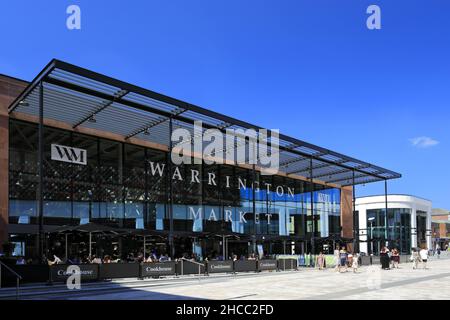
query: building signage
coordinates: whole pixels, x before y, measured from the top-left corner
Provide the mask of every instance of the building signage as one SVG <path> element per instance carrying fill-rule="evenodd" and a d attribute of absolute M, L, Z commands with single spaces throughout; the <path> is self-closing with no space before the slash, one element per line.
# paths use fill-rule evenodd
<path fill-rule="evenodd" d="M 87 165 L 87 150 L 66 146 L 55 144 L 51 144 L 51 159 L 53 160 L 71 163 L 83 165 Z"/>
<path fill-rule="evenodd" d="M 331 198 L 329 194 L 327 194 L 319 192 L 317 195 L 318 199 L 318 202 L 325 203 L 329 203 L 331 202 Z"/>
<path fill-rule="evenodd" d="M 276 270 L 277 268 L 277 260 L 259 260 L 258 263 L 258 269 L 259 271 L 268 270 Z"/>
<path fill-rule="evenodd" d="M 233 261 L 208 261 L 207 265 L 208 271 L 208 273 L 216 273 L 233 272 Z"/>
<path fill-rule="evenodd" d="M 144 277 L 158 276 L 169 275 L 174 275 L 176 271 L 176 263 L 174 262 L 167 262 L 163 263 L 153 263 L 143 264 L 142 267 L 141 276 Z"/>
<path fill-rule="evenodd" d="M 295 200 L 295 188 L 282 185 L 275 185 L 265 182 L 259 183 L 258 181 L 250 182 L 246 179 L 239 176 L 234 177 L 225 175 L 222 184 L 222 188 L 229 189 L 234 188 L 241 191 L 245 191 L 249 188 L 254 188 L 256 194 L 263 193 L 267 196 L 273 194 L 278 197 Z M 211 186 L 217 187 L 219 180 L 215 173 L 209 172 L 206 181 L 203 182 L 199 170 L 191 169 L 187 173 L 176 165 L 170 173 L 172 181 L 187 181 L 191 184 L 195 184 L 206 183 Z M 206 219 L 210 221 L 219 221 L 218 217 L 220 213 L 218 208 L 210 208 L 207 213 L 202 206 L 188 206 L 189 219 L 196 221 L 200 221 Z M 233 216 L 234 214 L 239 221 L 239 223 L 246 224 L 248 216 L 246 216 L 249 212 L 238 210 L 234 213 L 231 208 L 225 208 L 223 214 L 223 219 L 226 223 L 234 221 Z M 167 168 L 165 163 L 148 161 L 149 167 L 149 173 L 153 176 L 162 178 L 168 174 Z M 260 224 L 264 219 L 267 225 L 271 225 L 272 213 L 267 212 L 263 213 L 256 212 L 253 217 L 255 224 Z M 273 214 L 280 214 L 279 211 Z"/>
<path fill-rule="evenodd" d="M 69 273 L 67 272 L 69 265 L 65 265 L 61 264 L 62 265 L 52 265 L 51 270 L 52 281 L 66 281 L 69 276 L 73 275 L 73 273 Z M 81 269 L 78 273 L 82 280 L 96 280 L 98 277 L 98 265 L 77 265 Z"/>

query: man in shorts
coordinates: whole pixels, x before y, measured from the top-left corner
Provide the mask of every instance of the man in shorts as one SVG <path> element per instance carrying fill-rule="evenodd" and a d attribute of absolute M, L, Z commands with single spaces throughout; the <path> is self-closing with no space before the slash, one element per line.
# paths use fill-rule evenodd
<path fill-rule="evenodd" d="M 342 268 L 344 268 L 346 273 L 347 271 L 347 266 L 348 268 L 347 262 L 348 254 L 345 247 L 342 247 L 340 251 L 339 252 L 339 257 L 340 261 L 339 268 L 339 272 L 341 272 Z"/>

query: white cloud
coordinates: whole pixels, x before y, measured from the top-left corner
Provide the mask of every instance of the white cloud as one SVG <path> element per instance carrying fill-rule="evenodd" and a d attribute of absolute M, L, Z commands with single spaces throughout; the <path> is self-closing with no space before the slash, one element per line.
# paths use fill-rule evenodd
<path fill-rule="evenodd" d="M 420 137 L 416 137 L 416 138 L 409 139 L 411 143 L 414 147 L 421 148 L 426 148 L 436 146 L 440 142 L 429 137 L 423 136 Z"/>

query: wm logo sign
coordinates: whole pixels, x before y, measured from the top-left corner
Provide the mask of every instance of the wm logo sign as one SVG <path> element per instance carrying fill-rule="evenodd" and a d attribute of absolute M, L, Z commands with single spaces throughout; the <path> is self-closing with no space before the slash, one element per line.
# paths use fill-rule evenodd
<path fill-rule="evenodd" d="M 88 164 L 87 163 L 87 151 L 83 149 L 79 149 L 77 148 L 59 145 L 55 144 L 51 144 L 51 159 L 53 160 L 66 162 L 84 165 Z"/>

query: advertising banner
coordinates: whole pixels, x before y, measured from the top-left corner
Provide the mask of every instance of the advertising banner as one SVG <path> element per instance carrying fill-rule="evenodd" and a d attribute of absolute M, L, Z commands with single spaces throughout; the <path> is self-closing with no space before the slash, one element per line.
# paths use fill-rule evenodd
<path fill-rule="evenodd" d="M 258 269 L 259 271 L 270 270 L 277 270 L 277 260 L 267 259 L 269 260 L 262 260 L 258 261 Z"/>
<path fill-rule="evenodd" d="M 76 265 L 80 270 L 80 277 L 81 281 L 92 280 L 97 280 L 99 275 L 99 265 L 95 264 L 88 264 L 84 265 Z M 67 270 L 70 265 L 66 264 L 58 264 L 53 266 L 52 264 L 50 273 L 51 275 L 51 281 L 55 281 L 59 282 L 60 281 L 65 282 L 69 276 L 70 276 L 74 273 L 68 273 Z"/>
<path fill-rule="evenodd" d="M 166 275 L 175 275 L 176 271 L 176 262 L 172 261 L 168 262 L 160 263 L 145 263 L 141 265 L 141 277 L 165 276 Z"/>
<path fill-rule="evenodd" d="M 233 272 L 233 261 L 229 260 L 231 261 L 208 261 L 207 263 L 207 267 L 208 273 L 224 273 Z"/>

